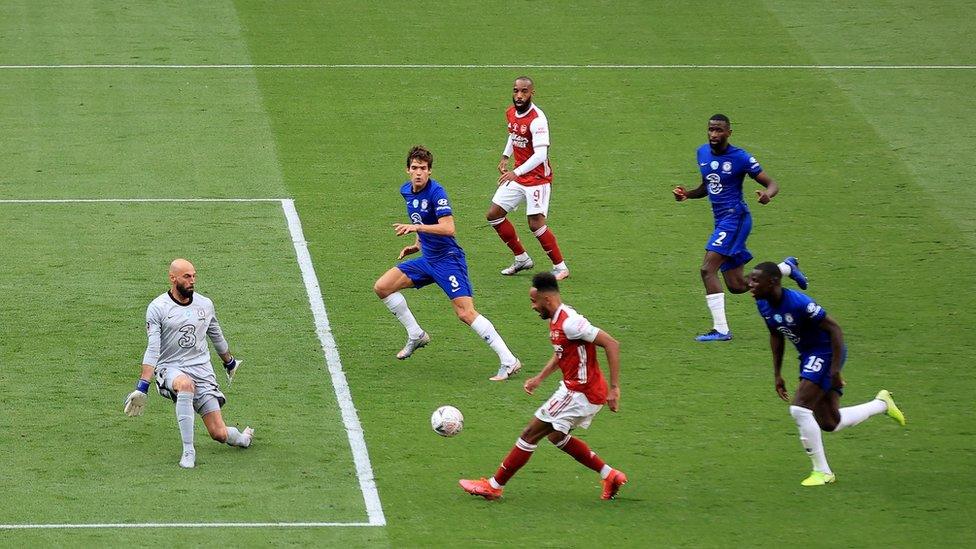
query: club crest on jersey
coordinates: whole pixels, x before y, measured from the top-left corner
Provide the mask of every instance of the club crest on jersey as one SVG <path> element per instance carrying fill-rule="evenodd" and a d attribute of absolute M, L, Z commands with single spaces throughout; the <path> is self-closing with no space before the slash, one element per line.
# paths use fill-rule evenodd
<path fill-rule="evenodd" d="M 423 210 L 426 210 L 428 206 L 428 202 L 427 199 L 423 199 L 421 202 L 420 208 Z"/>
<path fill-rule="evenodd" d="M 719 162 L 715 160 L 714 160 L 710 162 L 710 168 L 714 170 L 718 169 L 719 167 Z"/>
<path fill-rule="evenodd" d="M 519 132 L 524 134 L 527 130 L 527 126 L 524 124 L 523 123 L 520 127 Z"/>
<path fill-rule="evenodd" d="M 792 315 L 788 313 L 787 312 L 784 316 L 785 319 L 787 323 L 793 323 L 794 319 Z"/>
<path fill-rule="evenodd" d="M 205 309 L 201 308 L 197 308 L 196 310 L 198 319 L 202 319 L 201 320 L 206 318 L 206 313 Z"/>
<path fill-rule="evenodd" d="M 411 221 L 417 224 L 423 223 L 422 222 L 422 218 L 420 213 L 418 212 L 413 212 L 410 217 Z"/>
<path fill-rule="evenodd" d="M 732 168 L 732 163 L 728 161 L 726 161 L 722 163 L 722 171 L 725 172 L 731 172 Z"/>

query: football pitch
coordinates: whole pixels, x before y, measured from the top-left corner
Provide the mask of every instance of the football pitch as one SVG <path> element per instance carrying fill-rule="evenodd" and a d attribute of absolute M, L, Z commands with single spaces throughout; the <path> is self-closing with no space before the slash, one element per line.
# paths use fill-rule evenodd
<path fill-rule="evenodd" d="M 976 544 L 976 503 L 974 294 L 970 288 L 976 266 L 976 191 L 966 171 L 975 134 L 976 49 L 964 37 L 976 33 L 969 4 L 736 2 L 695 6 L 672 2 L 170 2 L 10 1 L 0 4 L 0 261 L 0 546 L 29 546 L 570 546 L 574 547 L 969 546 Z M 706 201 L 674 202 L 670 189 L 699 183 L 694 149 L 705 141 L 705 121 L 719 111 L 733 119 L 732 143 L 747 149 L 781 185 L 781 194 L 761 207 L 746 188 L 755 223 L 748 244 L 758 262 L 797 254 L 810 280 L 810 292 L 843 327 L 849 350 L 843 406 L 860 403 L 889 388 L 909 419 L 904 429 L 882 416 L 823 439 L 837 484 L 812 490 L 798 485 L 810 468 L 788 410 L 774 393 L 768 335 L 749 295 L 726 295 L 732 342 L 703 345 L 692 338 L 710 326 L 698 269 L 713 219 Z M 622 343 L 621 412 L 602 411 L 580 438 L 631 479 L 615 501 L 600 501 L 600 478 L 545 442 L 494 503 L 461 492 L 457 479 L 490 476 L 557 379 L 551 378 L 531 397 L 520 387 L 551 355 L 547 326 L 528 306 L 529 276 L 501 277 L 511 255 L 483 218 L 495 186 L 512 80 L 523 72 L 533 77 L 552 132 L 553 195 L 549 220 L 573 273 L 562 285 L 563 299 Z M 167 289 L 166 266 L 176 256 L 194 261 L 198 291 L 213 299 L 232 351 L 245 362 L 223 410 L 227 424 L 256 428 L 254 445 L 245 451 L 212 442 L 197 421 L 197 468 L 181 471 L 173 405 L 152 392 L 143 417 L 124 417 L 121 403 L 139 374 L 147 303 Z M 512 382 L 489 383 L 497 358 L 455 314 L 438 288 L 402 292 L 433 342 L 405 362 L 395 360 L 405 333 L 371 289 L 405 244 L 389 226 L 405 217 L 399 191 L 406 151 L 420 142 L 434 151 L 434 174 L 452 198 L 459 242 L 466 249 L 476 302 L 526 367 Z M 464 432 L 447 440 L 430 432 L 429 414 L 445 403 L 465 413 Z M 520 211 L 510 216 L 540 268 L 547 264 Z M 789 389 L 795 388 L 795 356 L 790 346 L 783 366 Z"/>

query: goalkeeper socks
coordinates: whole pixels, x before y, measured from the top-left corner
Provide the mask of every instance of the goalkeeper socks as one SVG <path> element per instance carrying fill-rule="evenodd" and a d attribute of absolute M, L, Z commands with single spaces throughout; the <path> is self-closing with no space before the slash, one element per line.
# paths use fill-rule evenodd
<path fill-rule="evenodd" d="M 820 428 L 816 421 L 812 410 L 798 406 L 790 405 L 790 412 L 797 424 L 799 432 L 800 440 L 808 456 L 810 457 L 814 471 L 830 474 L 832 473 L 826 460 L 822 440 L 822 436 Z"/>
<path fill-rule="evenodd" d="M 179 392 L 177 395 L 176 408 L 176 415 L 182 441 L 184 452 L 190 451 L 194 451 L 193 441 L 194 433 L 194 417 L 193 398 L 194 394 L 191 392 Z"/>
<path fill-rule="evenodd" d="M 502 365 L 509 366 L 513 365 L 517 360 L 489 320 L 483 316 L 479 314 L 471 324 L 471 328 L 495 351 L 499 358 Z"/>
<path fill-rule="evenodd" d="M 399 292 L 395 292 L 383 299 L 383 302 L 407 330 L 408 337 L 412 339 L 418 339 L 422 337 L 424 332 L 419 325 L 409 308 L 404 297 Z"/>
<path fill-rule="evenodd" d="M 887 406 L 885 402 L 881 400 L 875 399 L 869 402 L 855 406 L 845 407 L 840 409 L 840 421 L 833 432 L 839 431 L 847 427 L 856 425 L 874 415 L 880 414 L 887 411 Z"/>
<path fill-rule="evenodd" d="M 248 447 L 250 444 L 250 440 L 247 436 L 246 438 L 236 427 L 228 426 L 226 428 L 227 435 L 226 440 L 226 444 L 239 447 Z"/>

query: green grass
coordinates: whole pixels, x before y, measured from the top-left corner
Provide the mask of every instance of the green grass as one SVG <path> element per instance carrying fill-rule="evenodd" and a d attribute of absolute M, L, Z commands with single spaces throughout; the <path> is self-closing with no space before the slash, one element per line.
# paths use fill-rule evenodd
<path fill-rule="evenodd" d="M 388 525 L 381 528 L 0 532 L 0 545 L 243 544 L 442 546 L 494 545 L 773 546 L 801 538 L 811 545 L 878 546 L 973 545 L 973 431 L 973 296 L 967 285 L 976 264 L 976 192 L 968 183 L 968 144 L 976 139 L 969 99 L 976 71 L 677 70 L 531 69 L 552 128 L 555 184 L 550 221 L 574 273 L 564 285 L 564 299 L 623 342 L 622 413 L 603 412 L 581 437 L 632 479 L 616 502 L 601 502 L 597 477 L 545 443 L 496 503 L 474 500 L 455 487 L 458 478 L 491 474 L 544 396 L 525 396 L 518 383 L 491 385 L 495 356 L 451 314 L 446 298 L 434 288 L 404 294 L 434 342 L 406 363 L 393 360 L 404 334 L 370 289 L 403 244 L 388 227 L 404 215 L 397 191 L 408 146 L 423 142 L 435 152 L 434 172 L 454 201 L 460 241 L 467 251 L 477 304 L 533 373 L 550 354 L 545 325 L 528 308 L 527 277 L 501 278 L 508 252 L 484 222 L 504 133 L 503 117 L 514 69 L 387 69 L 3 70 L 0 82 L 0 114 L 5 122 L 0 198 L 294 196 L 363 427 Z M 0 336 L 0 522 L 364 520 L 363 500 L 280 208 L 273 204 L 1 205 Z M 924 9 L 907 2 L 806 6 L 768 1 L 710 5 L 707 12 L 683 4 L 535 2 L 516 9 L 548 20 L 538 31 L 518 25 L 511 3 L 413 3 L 409 5 L 278 2 L 129 4 L 9 2 L 0 8 L 0 64 L 112 63 L 975 64 L 976 57 L 963 39 L 975 30 L 964 1 Z M 766 333 L 748 296 L 730 296 L 727 311 L 736 339 L 729 345 L 701 346 L 690 339 L 708 325 L 697 269 L 712 221 L 706 203 L 674 204 L 669 189 L 697 181 L 694 152 L 714 111 L 732 116 L 735 142 L 751 151 L 784 189 L 770 206 L 753 206 L 755 225 L 749 244 L 758 260 L 799 254 L 814 295 L 843 326 L 850 347 L 845 404 L 862 403 L 882 387 L 892 390 L 910 420 L 907 429 L 881 417 L 824 440 L 839 483 L 821 491 L 799 489 L 809 466 L 786 408 L 774 395 Z M 201 440 L 198 470 L 176 468 L 178 441 L 170 403 L 155 397 L 140 420 L 123 418 L 119 404 L 137 375 L 145 305 L 165 289 L 164 267 L 174 256 L 187 256 L 198 266 L 200 291 L 213 297 L 233 348 L 249 362 L 228 396 L 227 420 L 258 427 L 257 444 L 245 452 Z M 452 440 L 429 432 L 428 414 L 448 402 L 466 413 L 466 431 Z M 528 249 L 538 260 L 542 253 L 514 215 Z"/>

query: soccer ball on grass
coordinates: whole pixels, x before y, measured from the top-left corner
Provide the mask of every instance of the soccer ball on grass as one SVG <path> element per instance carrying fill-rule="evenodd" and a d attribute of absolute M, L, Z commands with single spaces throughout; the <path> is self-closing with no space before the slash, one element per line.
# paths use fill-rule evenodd
<path fill-rule="evenodd" d="M 431 426 L 436 434 L 446 437 L 451 437 L 456 435 L 462 431 L 464 419 L 462 413 L 456 408 L 452 406 L 446 405 L 438 408 L 434 411 L 431 417 Z"/>

